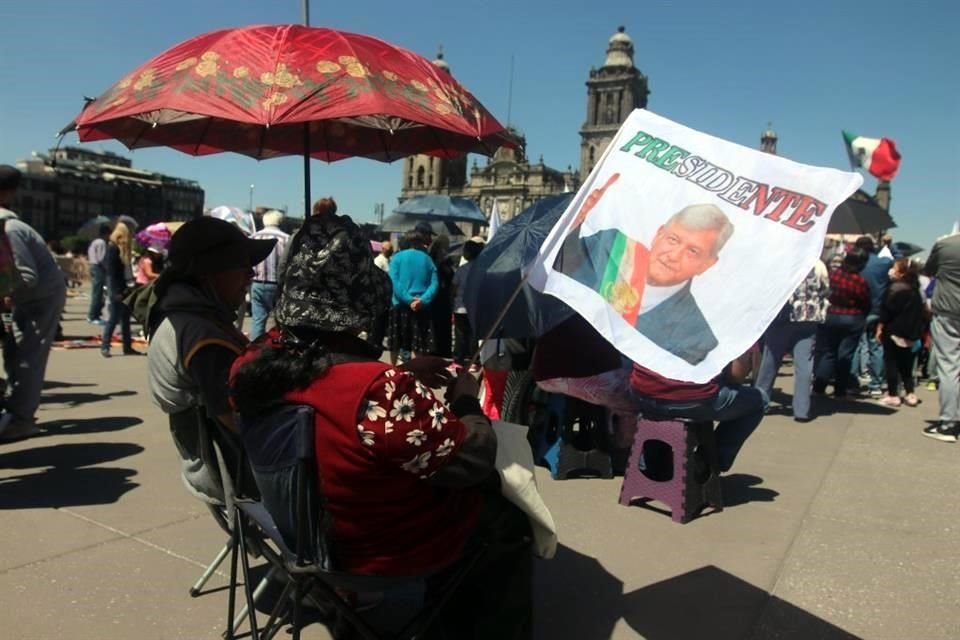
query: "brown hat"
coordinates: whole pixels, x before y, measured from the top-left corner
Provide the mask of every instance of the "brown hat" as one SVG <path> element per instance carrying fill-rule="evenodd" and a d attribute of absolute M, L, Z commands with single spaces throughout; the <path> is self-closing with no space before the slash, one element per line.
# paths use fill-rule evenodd
<path fill-rule="evenodd" d="M 255 266 L 268 257 L 276 243 L 276 239 L 250 239 L 240 229 L 226 221 L 205 216 L 188 221 L 174 233 L 171 239 L 168 255 L 171 267 L 184 274 L 195 275 L 220 272 L 235 268 Z"/>

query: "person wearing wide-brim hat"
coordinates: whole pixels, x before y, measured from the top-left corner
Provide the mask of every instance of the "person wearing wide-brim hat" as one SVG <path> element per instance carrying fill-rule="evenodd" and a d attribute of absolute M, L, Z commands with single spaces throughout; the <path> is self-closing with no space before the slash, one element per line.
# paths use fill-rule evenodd
<path fill-rule="evenodd" d="M 183 460 L 183 475 L 188 488 L 198 497 L 211 502 L 222 502 L 224 497 L 214 461 L 204 454 L 207 450 L 197 438 L 198 417 L 206 419 L 214 433 L 220 427 L 233 429 L 234 423 L 227 392 L 228 373 L 232 362 L 249 341 L 234 325 L 236 311 L 243 301 L 253 273 L 253 267 L 272 252 L 275 241 L 250 239 L 234 225 L 209 216 L 187 221 L 173 236 L 169 245 L 167 267 L 153 283 L 139 290 L 132 305 L 150 340 L 148 355 L 149 382 L 153 399 L 169 417 L 171 430 Z"/>
<path fill-rule="evenodd" d="M 530 566 L 529 525 L 521 512 L 501 498 L 495 469 L 496 437 L 477 400 L 478 382 L 465 372 L 452 381 L 439 357 L 416 358 L 397 368 L 380 361 L 381 348 L 360 338 L 390 304 L 391 281 L 375 264 L 369 241 L 349 218 L 328 214 L 309 217 L 290 243 L 276 311 L 277 326 L 247 348 L 231 370 L 231 395 L 243 424 L 270 424 L 270 416 L 287 405 L 312 406 L 317 463 L 315 475 L 330 524 L 331 563 L 336 569 L 357 574 L 392 576 L 425 576 L 456 564 L 473 538 L 509 540 L 503 547 L 493 543 L 443 613 L 444 637 L 525 639 L 530 619 Z M 275 440 L 251 438 L 246 442 L 251 459 L 274 455 Z M 449 381 L 444 404 L 431 388 Z"/>

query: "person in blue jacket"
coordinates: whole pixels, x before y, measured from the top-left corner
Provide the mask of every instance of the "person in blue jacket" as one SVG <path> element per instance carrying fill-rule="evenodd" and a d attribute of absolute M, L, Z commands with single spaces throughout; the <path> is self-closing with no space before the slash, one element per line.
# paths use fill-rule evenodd
<path fill-rule="evenodd" d="M 401 352 L 411 352 L 412 357 L 432 352 L 434 339 L 429 307 L 438 293 L 438 278 L 436 266 L 427 251 L 433 236 L 433 230 L 427 222 L 421 222 L 406 236 L 408 247 L 394 255 L 389 266 L 389 273 L 393 285 L 392 306 L 389 331 L 390 339 L 391 362 L 396 365 Z"/>

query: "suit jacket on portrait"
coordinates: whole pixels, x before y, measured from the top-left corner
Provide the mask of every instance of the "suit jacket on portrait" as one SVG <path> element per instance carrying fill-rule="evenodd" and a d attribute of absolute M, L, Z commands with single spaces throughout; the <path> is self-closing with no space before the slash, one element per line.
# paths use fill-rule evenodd
<path fill-rule="evenodd" d="M 660 347 L 692 365 L 700 364 L 719 343 L 699 307 L 691 291 L 691 282 L 687 281 L 681 289 L 648 312 L 638 315 L 622 314 L 639 332 Z M 626 237 L 617 229 L 607 229 L 583 238 L 578 238 L 578 230 L 572 231 L 567 237 L 554 265 L 555 269 L 607 297 L 604 291 L 604 275 L 609 273 L 612 249 L 619 238 Z M 645 260 L 649 252 L 645 246 L 627 238 L 639 260 Z M 634 272 L 631 282 L 641 301 L 645 282 L 636 278 L 639 272 Z"/>

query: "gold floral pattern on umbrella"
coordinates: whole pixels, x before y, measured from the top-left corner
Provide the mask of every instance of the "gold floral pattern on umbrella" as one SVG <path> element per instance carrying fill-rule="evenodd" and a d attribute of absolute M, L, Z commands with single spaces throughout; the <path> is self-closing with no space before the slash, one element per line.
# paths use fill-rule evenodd
<path fill-rule="evenodd" d="M 311 156 L 331 161 L 358 155 L 387 161 L 419 152 L 450 158 L 468 152 L 492 153 L 499 146 L 516 144 L 512 137 L 469 92 L 451 76 L 421 56 L 369 36 L 294 25 L 248 27 L 210 32 L 175 46 L 132 71 L 84 109 L 75 122 L 82 141 L 116 138 L 129 147 L 168 146 L 196 155 L 232 150 L 259 158 L 303 153 L 306 134 Z M 344 133 L 334 133 L 334 126 L 342 128 Z"/>

